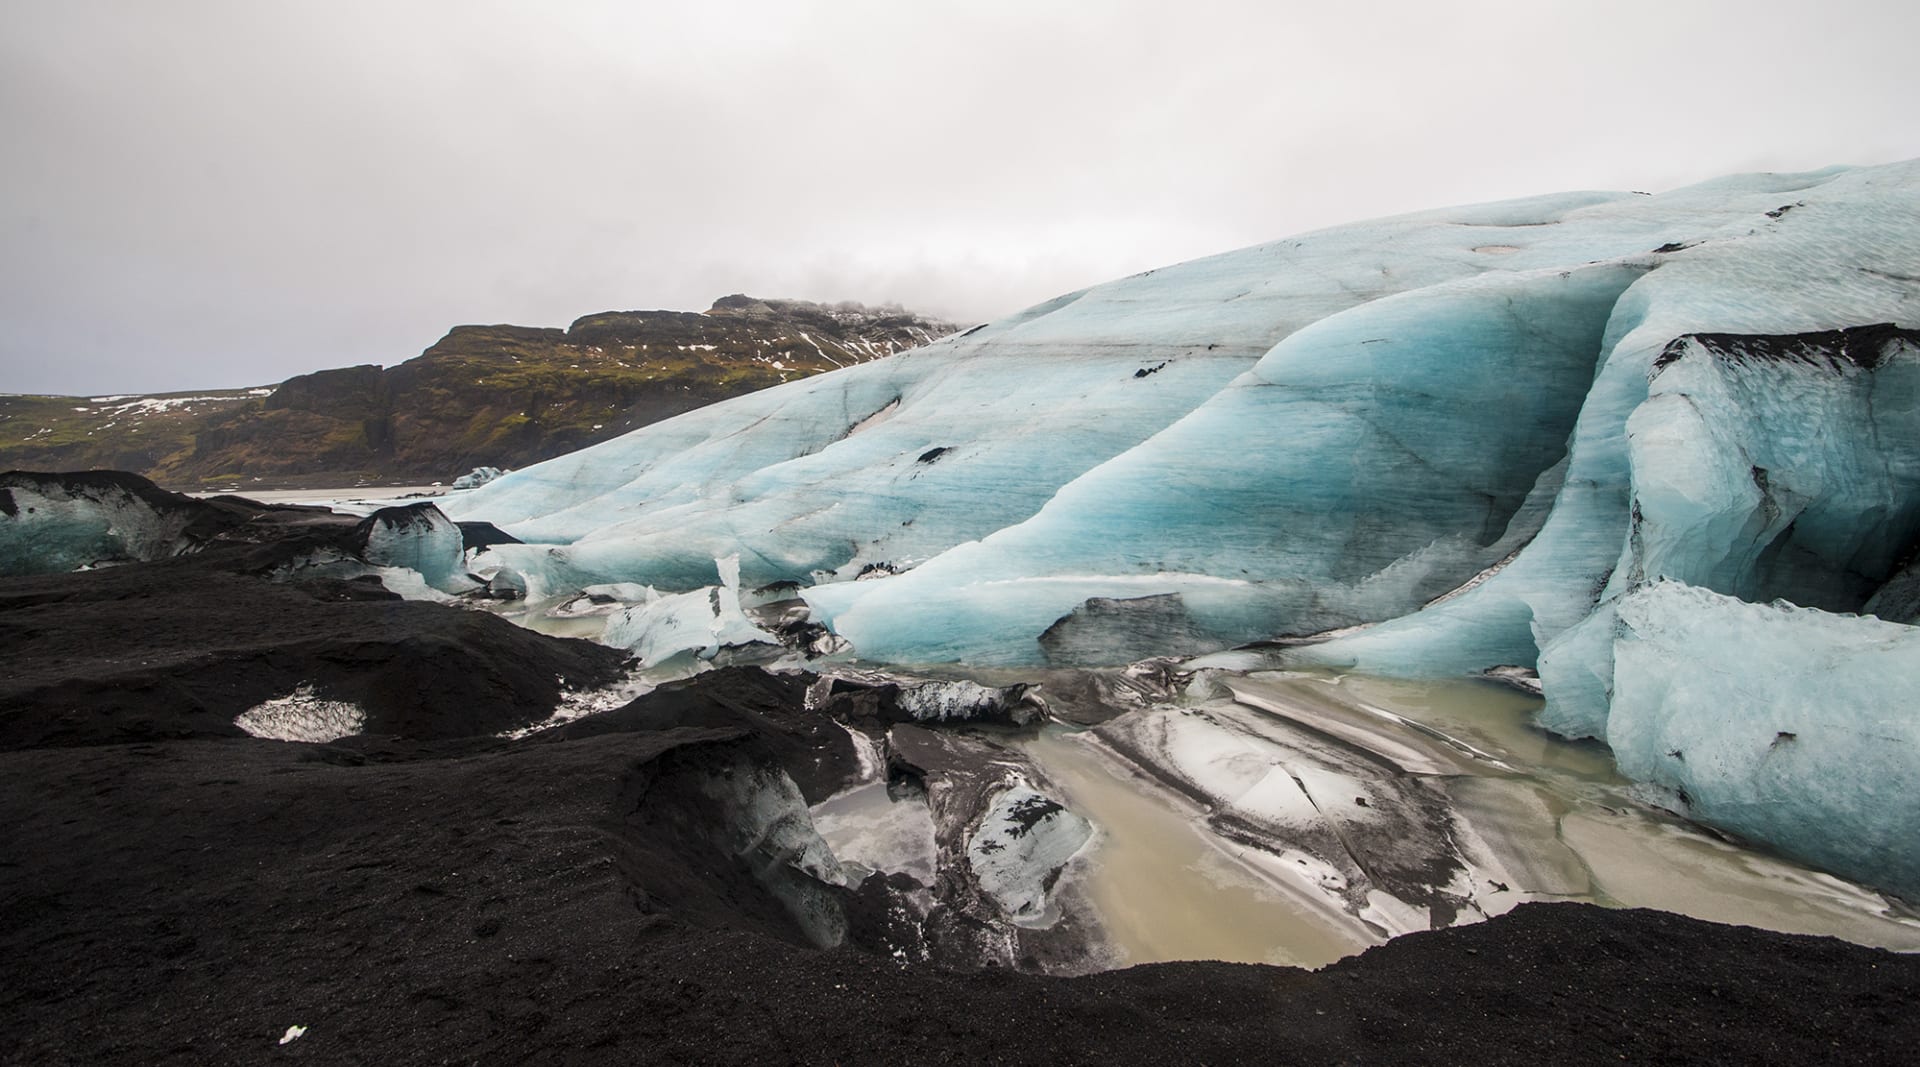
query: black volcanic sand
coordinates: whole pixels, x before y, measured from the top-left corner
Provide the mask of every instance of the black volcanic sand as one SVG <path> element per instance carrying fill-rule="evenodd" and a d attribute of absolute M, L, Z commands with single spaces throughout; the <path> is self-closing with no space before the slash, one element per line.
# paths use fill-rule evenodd
<path fill-rule="evenodd" d="M 1130 1063 L 1912 1062 L 1920 1045 L 1920 958 L 1654 913 L 1535 903 L 1487 923 L 1406 937 L 1318 972 L 1212 963 L 1154 965 L 1075 979 L 904 966 L 872 951 L 808 948 L 778 904 L 723 846 L 727 830 L 695 788 L 703 776 L 784 767 L 811 798 L 851 772 L 845 733 L 799 703 L 805 681 L 736 668 L 663 689 L 624 709 L 514 743 L 491 736 L 501 723 L 534 717 L 562 668 L 586 677 L 611 669 L 602 650 L 515 630 L 493 617 L 443 606 L 360 599 L 368 590 L 273 584 L 198 559 L 0 582 L 0 638 L 7 652 L 0 702 L 0 1061 L 11 1063 Z M 234 710 L 319 674 L 333 691 L 376 703 L 367 735 L 324 746 L 249 739 L 230 727 Z M 881 943 L 862 890 L 841 893 L 858 944 Z"/>
<path fill-rule="evenodd" d="M 232 720 L 242 711 L 306 685 L 321 699 L 354 702 L 366 711 L 369 732 L 423 740 L 495 733 L 539 722 L 549 715 L 563 690 L 600 687 L 623 676 L 628 656 L 590 642 L 545 638 L 490 614 L 399 599 L 373 579 L 275 582 L 263 578 L 310 554 L 353 556 L 363 544 L 360 521 L 314 508 L 264 505 L 240 498 L 200 501 L 159 490 L 143 479 L 112 471 L 79 475 L 7 475 L 116 484 L 158 507 L 192 513 L 188 534 L 202 549 L 173 558 L 67 574 L 0 578 L 0 639 L 7 665 L 0 683 L 0 750 L 168 739 L 245 736 Z"/>

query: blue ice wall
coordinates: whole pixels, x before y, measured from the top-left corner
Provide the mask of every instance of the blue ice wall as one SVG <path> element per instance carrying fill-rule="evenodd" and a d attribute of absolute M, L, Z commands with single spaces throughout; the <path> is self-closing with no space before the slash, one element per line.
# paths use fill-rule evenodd
<path fill-rule="evenodd" d="M 1534 530 L 1509 529 L 1535 483 L 1561 456 L 1594 366 L 1610 308 L 1643 267 L 1607 263 L 1568 271 L 1498 272 L 1386 297 L 1313 323 L 1275 346 L 1252 369 L 1167 429 L 1064 486 L 1034 517 L 886 581 L 817 587 L 808 602 L 865 655 L 902 660 L 1033 661 L 1039 635 L 1089 596 L 1134 597 L 1180 593 L 1193 625 L 1225 645 L 1282 632 L 1306 633 L 1405 614 L 1488 566 Z"/>
<path fill-rule="evenodd" d="M 1920 900 L 1920 731 L 1911 696 L 1920 689 L 1920 629 L 1781 603 L 1755 604 L 1674 582 L 1659 582 L 1621 598 L 1613 652 L 1613 700 L 1605 736 L 1624 774 L 1667 790 L 1676 806 L 1694 817 L 1776 846 L 1831 870 Z"/>
<path fill-rule="evenodd" d="M 1901 384 L 1884 372 L 1824 409 L 1827 426 L 1845 424 L 1865 404 L 1881 414 L 1871 435 L 1796 467 L 1790 427 L 1804 416 L 1766 368 L 1695 370 L 1702 358 L 1665 358 L 1677 338 L 1706 335 L 1774 336 L 1920 319 L 1915 165 L 1731 178 L 1658 196 L 1582 193 L 1432 212 L 1327 230 L 1100 285 L 913 352 L 712 406 L 499 480 L 448 504 L 457 518 L 489 518 L 534 544 L 496 548 L 498 562 L 534 594 L 620 580 L 682 590 L 714 582 L 712 559 L 739 552 L 747 586 L 791 579 L 864 657 L 1036 663 L 1046 631 L 1087 601 L 1150 601 L 1185 633 L 1218 644 L 1371 623 L 1365 630 L 1297 652 L 1298 660 L 1406 674 L 1465 673 L 1507 663 L 1526 665 L 1602 601 L 1659 572 L 1743 595 L 1790 595 L 1828 606 L 1856 605 L 1913 525 L 1903 471 L 1872 472 L 1866 449 L 1899 442 Z M 1734 420 L 1685 447 L 1668 443 L 1709 386 Z M 1747 435 L 1710 475 L 1697 458 L 1717 434 Z M 1744 498 L 1706 504 L 1692 478 Z M 1083 639 L 1057 646 L 1086 657 L 1100 643 Z M 1770 487 L 1754 497 L 1752 468 L 1766 469 Z M 849 584 L 870 571 L 897 576 Z"/>
<path fill-rule="evenodd" d="M 1687 478 L 1690 459 L 1651 446 L 1663 411 L 1680 410 L 1672 398 L 1692 371 L 1657 385 L 1668 367 L 1656 368 L 1680 337 L 1721 332 L 1763 339 L 1879 323 L 1920 324 L 1920 206 L 1920 166 L 1910 164 L 1799 176 L 1744 176 L 1668 195 L 1679 202 L 1715 201 L 1713 228 L 1658 255 L 1657 265 L 1622 294 L 1607 328 L 1599 372 L 1587 392 L 1570 444 L 1566 474 L 1542 530 L 1513 561 L 1470 591 L 1419 612 L 1300 653 L 1299 660 L 1401 674 L 1468 673 L 1503 664 L 1531 666 L 1552 641 L 1593 612 L 1604 595 L 1617 595 L 1650 575 L 1639 553 L 1663 542 L 1634 536 L 1635 484 Z M 1754 392 L 1772 389 L 1766 375 L 1787 369 L 1777 365 L 1743 372 L 1750 411 Z M 1793 570 L 1767 564 L 1769 589 L 1784 590 Z M 1745 468 L 1718 483 L 1729 488 L 1753 480 Z M 1789 415 L 1755 431 L 1764 438 L 1786 427 Z M 1656 527 L 1684 521 L 1677 510 Z M 1654 406 L 1631 427 L 1630 422 L 1650 400 Z M 1842 497 L 1843 482 L 1822 482 Z M 1904 390 L 1890 381 L 1881 391 Z M 1906 418 L 1890 407 L 1887 418 Z"/>

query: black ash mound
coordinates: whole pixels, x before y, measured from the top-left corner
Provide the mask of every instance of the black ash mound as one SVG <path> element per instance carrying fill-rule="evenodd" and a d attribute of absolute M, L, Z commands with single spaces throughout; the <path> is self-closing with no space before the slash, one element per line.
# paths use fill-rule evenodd
<path fill-rule="evenodd" d="M 72 573 L 22 574 L 0 579 L 0 642 L 7 650 L 7 669 L 0 679 L 0 749 L 195 737 L 245 737 L 237 718 L 268 704 L 296 714 L 301 704 L 353 707 L 365 732 L 419 739 L 462 737 L 521 728 L 546 719 L 565 692 L 609 684 L 623 674 L 625 655 L 590 642 L 547 639 L 488 614 L 400 600 L 371 576 L 350 580 L 326 577 L 346 561 L 359 568 L 372 530 L 410 518 L 411 508 L 358 520 L 314 508 L 271 506 L 233 497 L 205 501 L 166 492 L 126 474 L 30 475 L 0 474 L 0 490 L 15 514 L 0 517 L 0 542 L 56 543 L 92 569 Z"/>

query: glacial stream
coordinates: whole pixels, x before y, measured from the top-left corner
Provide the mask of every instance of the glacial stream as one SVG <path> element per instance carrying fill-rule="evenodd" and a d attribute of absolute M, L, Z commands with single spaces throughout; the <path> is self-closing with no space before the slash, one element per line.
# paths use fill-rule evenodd
<path fill-rule="evenodd" d="M 1221 675 L 1214 683 L 1234 695 L 1134 711 L 1098 729 L 1056 723 L 1028 732 L 993 732 L 999 741 L 1029 762 L 1055 798 L 1096 825 L 1095 836 L 1062 873 L 1054 894 L 1066 908 L 1086 911 L 1107 942 L 1098 955 L 1111 966 L 1198 958 L 1317 967 L 1432 922 L 1430 913 L 1376 891 L 1357 909 L 1311 844 L 1320 828 L 1346 818 L 1326 797 L 1336 789 L 1365 790 L 1367 785 L 1286 762 L 1313 804 L 1296 825 L 1300 847 L 1289 846 L 1286 827 L 1260 846 L 1220 832 L 1208 818 L 1241 803 L 1206 804 L 1167 782 L 1196 767 L 1225 767 L 1254 754 L 1253 736 L 1228 729 L 1250 721 L 1279 735 L 1295 732 L 1395 768 L 1394 776 L 1419 778 L 1445 800 L 1447 845 L 1467 862 L 1448 888 L 1468 899 L 1451 921 L 1472 922 L 1532 900 L 1566 900 L 1666 910 L 1706 919 L 1920 951 L 1920 918 L 1879 894 L 1723 837 L 1644 802 L 1599 744 L 1565 742 L 1530 724 L 1539 699 L 1501 685 L 1472 681 L 1417 682 L 1317 671 Z M 926 875 L 933 865 L 934 829 L 916 799 L 890 800 L 885 787 L 872 782 L 815 807 L 816 824 L 843 860 Z M 1110 736 L 1173 738 L 1165 748 L 1112 744 Z M 1187 733 L 1157 730 L 1159 719 L 1185 722 Z M 1292 758 L 1262 750 L 1255 757 L 1281 765 Z M 1363 846 L 1336 827 L 1337 837 L 1363 855 Z M 1266 778 L 1248 794 L 1272 792 Z"/>
<path fill-rule="evenodd" d="M 1563 741 L 1529 724 L 1539 700 L 1507 687 L 1473 681 L 1407 682 L 1353 674 L 1289 673 L 1233 677 L 1229 680 L 1245 699 L 1286 709 L 1286 717 L 1342 731 L 1349 743 L 1413 760 L 1408 749 L 1479 754 L 1431 778 L 1442 788 L 1465 837 L 1479 909 L 1490 916 L 1528 900 L 1576 900 L 1612 906 L 1657 908 L 1710 920 L 1820 935 L 1897 949 L 1920 950 L 1920 918 L 1868 890 L 1730 840 L 1639 801 L 1601 745 Z M 1062 879 L 1061 890 L 1090 899 L 1122 965 L 1195 958 L 1318 966 L 1385 939 L 1317 890 L 1300 866 L 1211 832 L 1199 805 L 1140 771 L 1093 732 L 1050 726 L 1019 747 L 1060 792 L 1060 799 L 1100 827 L 1095 839 Z M 1134 715 L 1182 716 L 1182 709 L 1152 709 Z"/>

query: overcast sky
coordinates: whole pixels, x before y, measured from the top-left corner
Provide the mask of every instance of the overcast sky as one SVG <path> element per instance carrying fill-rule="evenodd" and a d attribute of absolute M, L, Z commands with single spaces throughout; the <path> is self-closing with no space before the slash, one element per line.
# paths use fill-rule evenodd
<path fill-rule="evenodd" d="M 0 392 L 90 393 L 266 384 L 308 369 L 411 358 L 456 322 L 556 325 L 604 309 L 702 308 L 724 293 L 890 302 L 971 323 L 1126 273 L 1364 217 L 1573 188 L 1667 189 L 1737 170 L 1793 170 L 1920 157 L 1912 51 L 1920 20 L 1914 0 L 1299 3 L 1271 0 L 877 2 L 274 0 L 0 0 Z"/>

